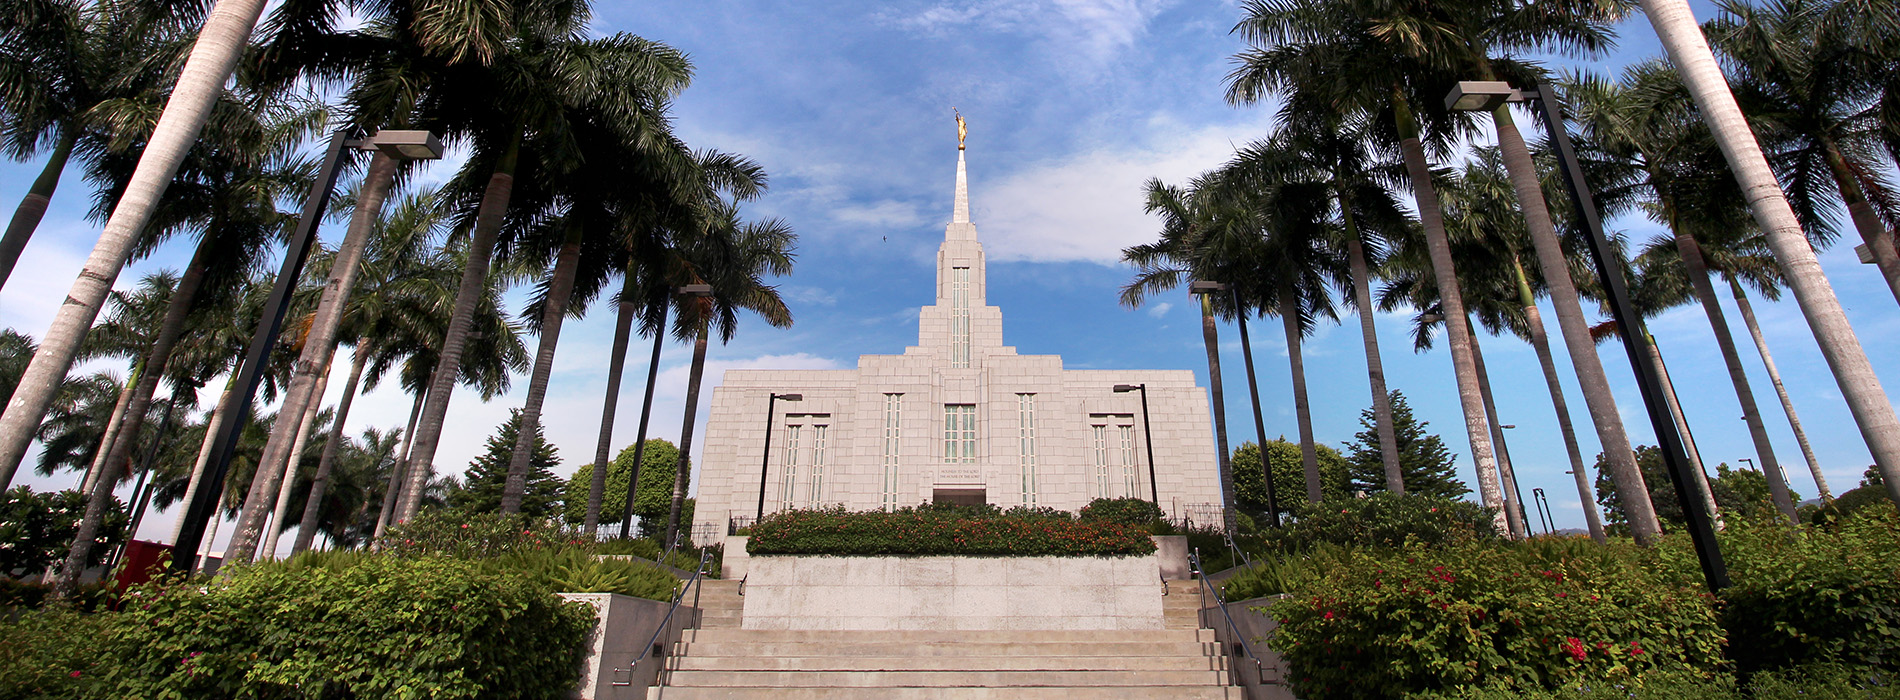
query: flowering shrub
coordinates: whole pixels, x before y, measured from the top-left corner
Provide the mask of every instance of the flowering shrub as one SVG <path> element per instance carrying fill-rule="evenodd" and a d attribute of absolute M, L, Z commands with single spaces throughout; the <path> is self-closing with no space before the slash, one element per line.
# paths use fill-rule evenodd
<path fill-rule="evenodd" d="M 346 567 L 244 567 L 216 581 L 134 589 L 106 640 L 111 663 L 101 665 L 101 697 L 182 698 L 296 697 L 565 698 L 576 684 L 594 614 L 585 604 L 566 602 L 544 592 L 522 577 L 485 573 L 476 562 L 443 557 L 405 558 L 376 556 Z"/>
<path fill-rule="evenodd" d="M 83 614 L 55 605 L 40 610 L 12 611 L 0 617 L 0 698 L 46 700 L 96 696 L 99 672 L 106 662 L 101 658 L 104 637 L 115 620 L 111 615 Z"/>
<path fill-rule="evenodd" d="M 1734 584 L 1722 592 L 1722 620 L 1730 635 L 1730 655 L 1742 674 L 1812 662 L 1838 662 L 1900 671 L 1900 519 L 1893 508 L 1865 508 L 1825 527 L 1806 528 L 1794 534 L 1775 523 L 1732 523 L 1721 538 Z"/>
<path fill-rule="evenodd" d="M 1396 547 L 1409 542 L 1422 545 L 1435 546 L 1470 540 L 1496 537 L 1491 510 L 1467 501 L 1431 496 L 1378 493 L 1364 498 L 1337 498 L 1300 506 L 1296 511 L 1298 517 L 1281 529 L 1264 532 L 1272 548 L 1290 552 L 1304 551 L 1322 542 L 1342 546 Z"/>
<path fill-rule="evenodd" d="M 1112 523 L 1082 523 L 1040 516 L 1016 517 L 1001 514 L 973 517 L 939 509 L 904 509 L 893 512 L 876 511 L 852 512 L 840 509 L 786 511 L 768 516 L 752 528 L 747 551 L 754 555 L 836 555 L 859 556 L 912 555 L 989 556 L 1109 556 L 1150 555 L 1156 550 L 1153 540 L 1140 528 Z"/>
<path fill-rule="evenodd" d="M 1692 674 L 1709 674 L 1721 660 L 1723 638 L 1712 602 L 1701 590 L 1694 570 L 1657 552 L 1625 544 L 1603 547 L 1575 539 L 1538 541 L 1509 546 L 1477 541 L 1436 549 L 1354 549 L 1300 580 L 1270 611 L 1282 623 L 1268 643 L 1290 663 L 1293 690 L 1307 700 L 1400 696 L 1406 693 L 1470 685 L 1526 689 L 1552 688 L 1570 680 L 1632 678 L 1653 669 Z"/>

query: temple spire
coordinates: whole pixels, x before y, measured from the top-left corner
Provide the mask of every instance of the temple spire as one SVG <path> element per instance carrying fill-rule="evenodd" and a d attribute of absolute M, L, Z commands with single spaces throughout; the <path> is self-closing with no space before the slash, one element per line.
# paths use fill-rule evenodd
<path fill-rule="evenodd" d="M 959 147 L 952 223 L 970 223 L 970 216 L 968 198 L 968 188 L 964 154 L 961 144 Z"/>

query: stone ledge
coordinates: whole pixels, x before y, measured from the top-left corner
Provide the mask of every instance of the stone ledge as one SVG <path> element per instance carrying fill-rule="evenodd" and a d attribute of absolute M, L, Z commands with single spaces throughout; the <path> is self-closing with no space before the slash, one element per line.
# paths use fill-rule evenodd
<path fill-rule="evenodd" d="M 983 629 L 1106 630 L 1163 629 L 1163 613 L 1155 557 L 881 557 L 775 556 L 751 558 L 745 593 L 744 629 L 866 630 Z"/>

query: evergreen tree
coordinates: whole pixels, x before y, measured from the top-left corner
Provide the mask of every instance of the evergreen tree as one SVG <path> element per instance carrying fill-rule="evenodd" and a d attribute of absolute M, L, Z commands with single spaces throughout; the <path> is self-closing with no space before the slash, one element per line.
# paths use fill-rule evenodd
<path fill-rule="evenodd" d="M 511 415 L 486 442 L 486 451 L 475 459 L 464 473 L 462 484 L 451 492 L 448 500 L 451 508 L 472 513 L 499 513 L 509 465 L 520 424 L 519 410 L 511 410 Z M 558 450 L 546 441 L 543 431 L 537 425 L 521 514 L 537 518 L 555 515 L 564 482 L 552 473 L 552 469 L 560 464 Z"/>
<path fill-rule="evenodd" d="M 678 449 L 672 442 L 664 439 L 652 438 L 647 441 L 642 460 L 640 489 L 635 501 L 635 514 L 641 514 L 640 504 L 657 504 L 658 516 L 664 519 L 671 494 L 671 479 L 678 460 Z M 609 467 L 607 485 L 602 499 L 600 520 L 603 530 L 609 529 L 610 524 L 619 522 L 625 507 L 627 487 L 633 468 L 635 445 L 630 445 L 621 450 Z M 584 522 L 588 502 L 591 495 L 593 465 L 588 464 L 580 467 L 568 481 L 563 495 L 563 515 L 568 523 L 577 524 Z M 611 531 L 618 533 L 617 525 Z"/>
<path fill-rule="evenodd" d="M 1305 481 L 1300 444 L 1281 438 L 1267 441 L 1266 451 L 1273 473 L 1278 509 L 1282 515 L 1291 514 L 1298 506 L 1307 503 Z M 1234 474 L 1236 507 L 1240 510 L 1250 514 L 1264 514 L 1267 510 L 1265 483 L 1262 477 L 1260 448 L 1251 441 L 1242 444 L 1233 451 L 1231 462 Z M 1348 476 L 1349 464 L 1346 458 L 1328 445 L 1318 444 L 1316 449 L 1321 478 L 1322 498 L 1330 499 L 1348 496 L 1352 490 Z"/>
<path fill-rule="evenodd" d="M 1401 471 L 1406 493 L 1455 499 L 1469 493 L 1470 489 L 1456 477 L 1455 456 L 1445 446 L 1439 436 L 1426 432 L 1429 422 L 1416 419 L 1403 394 L 1395 390 L 1390 393 L 1393 429 L 1396 435 Z M 1382 492 L 1387 488 L 1373 408 L 1362 410 L 1361 424 L 1364 429 L 1355 435 L 1356 441 L 1346 444 L 1350 488 L 1357 491 Z"/>
<path fill-rule="evenodd" d="M 677 446 L 667 440 L 651 439 L 647 445 L 634 502 L 634 514 L 639 517 L 642 534 L 654 537 L 663 537 L 671 507 L 674 481 L 678 474 L 680 456 Z M 685 466 L 689 474 L 681 481 L 684 492 L 691 493 L 690 460 Z M 681 522 L 691 524 L 691 510 L 684 505 L 692 498 L 682 503 Z"/>

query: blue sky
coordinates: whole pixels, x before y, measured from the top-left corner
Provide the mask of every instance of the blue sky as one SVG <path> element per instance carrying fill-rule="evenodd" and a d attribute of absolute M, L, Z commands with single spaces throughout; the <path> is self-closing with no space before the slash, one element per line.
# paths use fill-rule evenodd
<path fill-rule="evenodd" d="M 795 3 L 657 0 L 597 5 L 597 28 L 639 34 L 686 50 L 697 67 L 696 81 L 677 104 L 678 130 L 690 144 L 750 155 L 771 173 L 772 191 L 748 212 L 787 220 L 800 235 L 798 270 L 779 282 L 798 322 L 784 331 L 749 321 L 732 344 L 712 349 L 709 385 L 728 367 L 850 367 L 861 353 L 894 353 L 915 342 L 916 308 L 930 302 L 933 255 L 949 216 L 955 157 L 952 106 L 968 118 L 972 214 L 990 257 L 989 301 L 1004 310 L 1006 342 L 1026 353 L 1061 354 L 1070 368 L 1191 369 L 1206 376 L 1197 316 L 1184 291 L 1129 310 L 1115 296 L 1132 271 L 1117 262 L 1120 248 L 1151 239 L 1157 223 L 1140 211 L 1140 186 L 1151 176 L 1175 183 L 1217 165 L 1238 146 L 1271 130 L 1270 108 L 1233 109 L 1220 98 L 1229 58 L 1243 44 L 1227 32 L 1240 14 L 1234 4 L 1130 0 Z M 1516 338 L 1485 338 L 1484 349 L 1510 443 L 1522 491 L 1545 488 L 1559 527 L 1582 527 L 1581 510 L 1535 355 Z M 1756 300 L 1764 330 L 1828 477 L 1837 492 L 1852 487 L 1871 460 L 1795 305 Z M 1709 466 L 1755 456 L 1727 375 L 1700 308 L 1683 307 L 1651 321 Z M 0 323 L 38 336 L 97 236 L 98 225 L 82 219 L 90 192 L 71 176 L 0 300 Z M 602 311 L 565 327 L 545 411 L 549 434 L 563 454 L 563 473 L 591 457 L 613 320 Z M 1370 403 L 1356 325 L 1323 327 L 1305 345 L 1316 437 L 1336 445 L 1353 437 L 1360 410 Z M 1447 352 L 1411 353 L 1404 317 L 1378 318 L 1389 380 L 1458 454 L 1462 477 L 1473 484 Z M 1839 246 L 1821 259 L 1877 370 L 1894 384 L 1900 313 L 1872 267 L 1857 264 L 1849 247 Z M 485 404 L 463 392 L 454 401 L 437 469 L 460 471 L 525 391 Z M 1253 329 L 1268 436 L 1297 435 L 1279 323 L 1265 318 Z M 1737 339 L 1781 460 L 1797 493 L 1810 498 L 1816 491 L 1756 355 L 1745 337 Z M 663 363 L 653 434 L 678 437 L 687 356 L 674 347 Z M 1599 348 L 1633 440 L 1652 442 L 1626 359 L 1617 345 Z M 1252 438 L 1237 337 L 1222 326 L 1233 442 Z M 1652 30 L 1639 16 L 1623 27 L 1623 47 L 1600 60 L 1552 62 L 1608 70 L 1659 53 Z M 359 401 L 349 428 L 402 426 L 410 403 L 390 388 Z M 1559 355 L 1587 460 L 1599 450 L 1566 358 Z M 160 266 L 182 265 L 190 250 L 175 244 L 120 276 L 120 288 Z M 0 198 L 20 197 L 39 165 L 0 165 Z M 639 410 L 623 404 L 615 443 L 630 443 Z M 1644 220 L 1610 223 L 1640 241 L 1661 232 Z M 74 475 L 25 479 L 36 488 L 71 485 Z M 169 530 L 170 517 L 157 517 L 143 535 Z M 634 362 L 626 381 L 638 387 L 645 363 Z"/>

